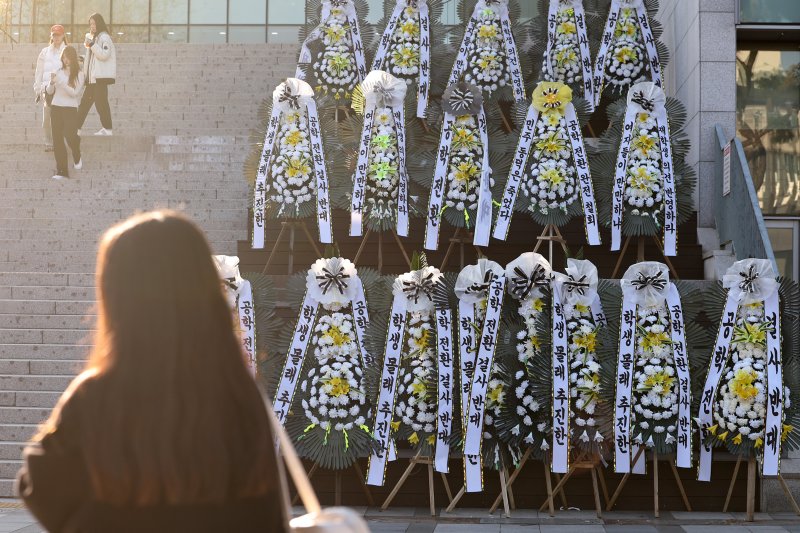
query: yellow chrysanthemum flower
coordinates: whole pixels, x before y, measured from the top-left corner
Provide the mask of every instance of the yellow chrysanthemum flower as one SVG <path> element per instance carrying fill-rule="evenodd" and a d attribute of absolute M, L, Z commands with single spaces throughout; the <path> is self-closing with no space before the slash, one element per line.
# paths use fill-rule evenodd
<path fill-rule="evenodd" d="M 434 435 L 429 435 L 427 438 L 427 442 L 429 445 L 433 445 L 434 444 L 436 440 L 436 436 Z"/>
<path fill-rule="evenodd" d="M 564 176 L 556 169 L 549 169 L 544 171 L 540 174 L 540 178 L 545 181 L 549 182 L 551 187 L 556 187 L 564 181 Z"/>
<path fill-rule="evenodd" d="M 559 132 L 552 132 L 541 140 L 537 141 L 536 146 L 537 149 L 552 154 L 559 152 L 566 147 L 566 140 L 557 133 Z"/>
<path fill-rule="evenodd" d="M 540 339 L 536 336 L 530 336 L 529 339 L 531 343 L 531 344 L 536 350 L 540 350 L 541 348 L 541 343 Z"/>
<path fill-rule="evenodd" d="M 736 371 L 733 378 L 730 383 L 730 390 L 738 397 L 743 400 L 748 400 L 755 397 L 758 393 L 758 389 L 752 384 L 757 380 L 758 374 L 752 369 L 747 369 L 743 368 Z"/>
<path fill-rule="evenodd" d="M 763 346 L 766 346 L 767 333 L 773 329 L 766 324 L 751 324 L 746 322 L 743 327 L 735 327 L 732 342 L 735 343 L 750 343 Z"/>
<path fill-rule="evenodd" d="M 589 313 L 590 307 L 579 303 L 575 305 L 575 309 L 578 313 L 583 314 Z"/>
<path fill-rule="evenodd" d="M 477 176 L 479 172 L 478 166 L 470 162 L 460 162 L 457 167 L 455 173 L 455 179 L 460 182 L 466 182 L 473 178 Z"/>
<path fill-rule="evenodd" d="M 496 54 L 489 54 L 481 57 L 477 62 L 477 64 L 480 69 L 485 71 L 490 69 L 495 68 L 499 65 Z"/>
<path fill-rule="evenodd" d="M 414 352 L 420 352 L 425 350 L 429 347 L 431 339 L 431 334 L 429 329 L 424 329 L 421 334 L 419 338 L 413 337 L 411 339 L 411 343 L 414 348 Z"/>
<path fill-rule="evenodd" d="M 576 33 L 576 24 L 570 21 L 565 21 L 558 25 L 556 29 L 557 34 L 568 35 L 572 35 Z"/>
<path fill-rule="evenodd" d="M 654 348 L 661 347 L 662 345 L 671 343 L 670 336 L 665 332 L 658 333 L 650 332 L 643 336 L 641 343 L 641 346 L 644 351 L 651 350 Z"/>
<path fill-rule="evenodd" d="M 596 340 L 597 332 L 591 332 L 581 335 L 577 335 L 574 337 L 574 341 L 577 346 L 584 349 L 588 352 L 593 352 L 596 350 L 597 338 Z"/>
<path fill-rule="evenodd" d="M 656 177 L 653 173 L 649 172 L 647 168 L 643 166 L 640 166 L 633 170 L 629 171 L 632 179 L 630 186 L 635 189 L 642 191 L 649 191 L 656 182 Z"/>
<path fill-rule="evenodd" d="M 328 395 L 334 397 L 338 397 L 343 396 L 349 394 L 350 388 L 349 383 L 345 380 L 339 377 L 333 377 L 324 382 L 330 389 Z"/>
<path fill-rule="evenodd" d="M 343 39 L 346 33 L 345 28 L 340 26 L 328 26 L 325 30 L 325 35 L 331 42 L 336 43 Z"/>
<path fill-rule="evenodd" d="M 479 139 L 477 135 L 471 130 L 467 128 L 462 128 L 456 127 L 454 130 L 454 134 L 451 143 L 452 148 L 456 150 L 464 149 L 469 150 L 473 149 L 478 145 Z"/>
<path fill-rule="evenodd" d="M 625 46 L 626 47 L 621 47 L 615 52 L 614 57 L 620 64 L 633 62 L 638 59 L 638 55 L 635 49 L 631 47 Z"/>
<path fill-rule="evenodd" d="M 566 48 L 556 51 L 555 57 L 556 63 L 561 66 L 567 63 L 574 63 L 577 59 L 577 55 L 575 51 L 571 49 Z"/>
<path fill-rule="evenodd" d="M 534 90 L 533 95 L 533 107 L 542 113 L 554 112 L 563 113 L 567 104 L 572 100 L 572 91 L 569 86 L 559 82 L 540 82 Z"/>
<path fill-rule="evenodd" d="M 392 421 L 390 425 L 392 430 L 395 431 L 399 430 L 400 424 L 401 424 L 400 420 L 394 420 L 396 421 Z"/>
<path fill-rule="evenodd" d="M 419 25 L 415 21 L 410 20 L 403 23 L 400 28 L 402 33 L 411 35 L 412 37 L 419 35 Z"/>
<path fill-rule="evenodd" d="M 646 390 L 651 390 L 655 388 L 660 388 L 659 394 L 664 396 L 670 393 L 675 380 L 675 376 L 670 376 L 665 372 L 657 372 L 645 378 L 643 388 Z"/>
<path fill-rule="evenodd" d="M 285 141 L 288 146 L 294 147 L 301 143 L 303 139 L 302 133 L 298 130 L 293 130 L 285 137 Z"/>
<path fill-rule="evenodd" d="M 487 396 L 488 401 L 494 404 L 498 403 L 502 400 L 503 392 L 503 385 L 497 385 L 488 391 Z"/>
<path fill-rule="evenodd" d="M 492 25 L 484 25 L 479 28 L 478 33 L 478 38 L 483 39 L 492 39 L 496 38 L 498 34 L 496 26 Z"/>
<path fill-rule="evenodd" d="M 292 157 L 288 162 L 286 172 L 288 177 L 296 177 L 310 174 L 311 170 L 311 166 L 307 158 L 301 157 Z"/>
<path fill-rule="evenodd" d="M 544 302 L 542 299 L 536 298 L 533 302 L 532 306 L 535 311 L 540 312 L 544 309 Z"/>
<path fill-rule="evenodd" d="M 763 445 L 763 439 L 760 437 L 759 437 L 755 440 L 755 444 L 754 445 L 756 449 L 761 448 Z"/>
<path fill-rule="evenodd" d="M 334 346 L 341 346 L 352 341 L 351 336 L 343 332 L 336 326 L 331 326 L 321 337 L 330 339 Z"/>
<path fill-rule="evenodd" d="M 419 442 L 419 437 L 416 431 L 409 437 L 408 441 L 413 445 L 417 445 Z"/>
<path fill-rule="evenodd" d="M 742 443 L 742 436 L 743 435 L 739 434 L 731 441 L 735 444 L 737 444 L 737 445 Z"/>
<path fill-rule="evenodd" d="M 411 46 L 405 46 L 393 51 L 392 56 L 393 61 L 400 67 L 405 67 L 416 66 L 419 62 L 419 52 Z"/>
<path fill-rule="evenodd" d="M 656 138 L 647 134 L 642 134 L 635 137 L 632 142 L 633 149 L 641 152 L 646 153 L 653 149 L 658 142 Z"/>
<path fill-rule="evenodd" d="M 423 382 L 419 381 L 414 381 L 411 386 L 411 393 L 419 399 L 422 399 L 426 397 L 427 393 L 427 387 Z"/>

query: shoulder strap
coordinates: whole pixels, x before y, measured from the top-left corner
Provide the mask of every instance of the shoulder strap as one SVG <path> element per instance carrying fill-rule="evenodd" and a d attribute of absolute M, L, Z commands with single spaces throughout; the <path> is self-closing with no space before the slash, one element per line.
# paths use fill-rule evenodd
<path fill-rule="evenodd" d="M 283 456 L 283 460 L 307 512 L 311 514 L 317 514 L 321 509 L 318 499 L 303 466 L 283 425 L 278 421 L 271 403 L 261 383 L 259 387 L 268 415 L 272 432 L 277 439 L 276 450 Z M 292 508 L 288 503 L 288 487 L 285 482 L 285 476 L 282 477 L 285 498 L 287 506 L 287 520 L 292 516 Z M 278 469 L 283 473 L 283 468 Z"/>

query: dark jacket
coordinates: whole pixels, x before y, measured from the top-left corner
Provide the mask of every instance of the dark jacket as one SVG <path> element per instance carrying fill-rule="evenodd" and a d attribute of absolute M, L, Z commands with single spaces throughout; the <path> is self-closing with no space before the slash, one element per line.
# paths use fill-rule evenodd
<path fill-rule="evenodd" d="M 28 446 L 23 453 L 24 464 L 17 476 L 17 492 L 40 523 L 51 533 L 101 533 L 180 532 L 203 533 L 233 532 L 237 533 L 283 531 L 284 523 L 282 502 L 277 474 L 275 478 L 275 490 L 260 498 L 233 500 L 220 505 L 200 504 L 147 506 L 143 507 L 132 505 L 121 507 L 97 501 L 93 496 L 86 461 L 80 447 L 80 434 L 81 404 L 88 400 L 76 391 L 63 406 L 56 431 L 44 438 L 41 443 Z"/>

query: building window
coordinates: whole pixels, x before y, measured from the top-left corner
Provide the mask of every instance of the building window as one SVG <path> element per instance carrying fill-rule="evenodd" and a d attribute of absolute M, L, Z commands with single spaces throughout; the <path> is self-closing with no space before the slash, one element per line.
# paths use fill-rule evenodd
<path fill-rule="evenodd" d="M 778 46 L 767 43 L 739 43 L 737 54 L 737 134 L 743 145 L 748 161 L 753 181 L 764 215 L 800 215 L 800 128 L 797 123 L 800 118 L 800 49 L 797 44 Z"/>
<path fill-rule="evenodd" d="M 780 275 L 796 280 L 800 279 L 798 270 L 800 270 L 800 246 L 797 245 L 800 240 L 800 220 L 783 218 L 781 219 L 766 219 L 765 222 L 777 265 L 778 269 Z"/>
<path fill-rule="evenodd" d="M 743 24 L 800 24 L 800 3 L 795 0 L 739 0 L 739 22 Z"/>

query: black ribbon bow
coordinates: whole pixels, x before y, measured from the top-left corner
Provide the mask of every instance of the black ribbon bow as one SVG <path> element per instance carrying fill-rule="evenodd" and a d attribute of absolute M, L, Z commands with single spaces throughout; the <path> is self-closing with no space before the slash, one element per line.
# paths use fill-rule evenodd
<path fill-rule="evenodd" d="M 465 294 L 478 294 L 486 292 L 489 288 L 491 284 L 495 277 L 494 273 L 491 270 L 487 270 L 484 276 L 483 282 L 475 283 L 472 284 L 465 289 Z"/>
<path fill-rule="evenodd" d="M 228 288 L 234 291 L 238 291 L 238 286 L 236 283 L 236 278 L 234 277 L 230 277 L 226 278 L 222 278 L 223 285 Z"/>
<path fill-rule="evenodd" d="M 568 275 L 568 280 L 565 281 L 563 285 L 567 291 L 567 292 L 572 293 L 574 292 L 583 297 L 586 293 L 586 289 L 589 289 L 590 284 L 584 281 L 587 277 L 585 274 L 576 280 L 572 275 Z"/>
<path fill-rule="evenodd" d="M 467 87 L 463 88 L 457 87 L 452 92 L 449 99 L 449 104 L 452 110 L 458 112 L 454 114 L 467 112 L 473 104 L 474 98 L 471 90 Z"/>
<path fill-rule="evenodd" d="M 514 275 L 511 279 L 511 293 L 519 299 L 523 299 L 536 287 L 543 287 L 549 285 L 549 277 L 542 265 L 537 264 L 529 276 L 519 267 L 514 267 Z"/>
<path fill-rule="evenodd" d="M 755 292 L 755 283 L 760 276 L 759 272 L 755 271 L 755 265 L 750 265 L 750 266 L 747 272 L 743 271 L 739 272 L 739 274 L 742 279 L 739 284 L 739 288 L 743 291 L 749 293 Z"/>
<path fill-rule="evenodd" d="M 430 272 L 419 281 L 402 281 L 403 287 L 403 291 L 407 298 L 416 304 L 421 296 L 424 294 L 427 298 L 432 300 L 432 295 L 436 284 L 433 282 L 434 272 Z"/>
<path fill-rule="evenodd" d="M 344 273 L 344 267 L 340 266 L 338 270 L 334 275 L 328 268 L 323 267 L 323 275 L 317 275 L 315 279 L 320 280 L 319 287 L 325 295 L 333 286 L 342 295 L 348 286 L 344 280 L 350 278 L 350 275 Z"/>
<path fill-rule="evenodd" d="M 666 287 L 667 280 L 663 278 L 661 273 L 658 273 L 652 276 L 647 276 L 641 272 L 638 272 L 638 278 L 630 281 L 631 284 L 637 291 L 652 287 L 660 291 Z"/>
<path fill-rule="evenodd" d="M 279 102 L 288 102 L 290 107 L 298 111 L 300 107 L 299 102 L 299 94 L 292 94 L 292 93 L 288 85 L 284 84 L 283 90 L 279 97 Z"/>
<path fill-rule="evenodd" d="M 654 101 L 645 97 L 643 91 L 636 91 L 632 97 L 632 102 L 639 104 L 645 111 L 651 112 L 655 109 Z"/>
<path fill-rule="evenodd" d="M 330 3 L 332 7 L 336 7 L 340 8 L 344 7 L 348 4 L 349 0 L 330 0 Z"/>

